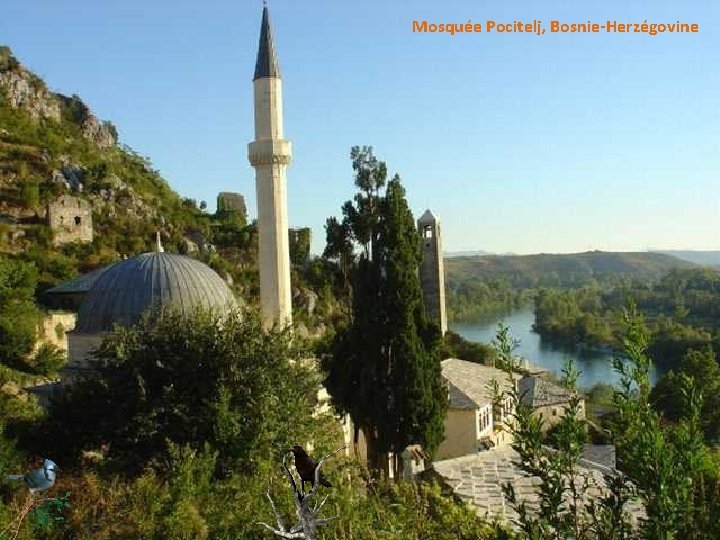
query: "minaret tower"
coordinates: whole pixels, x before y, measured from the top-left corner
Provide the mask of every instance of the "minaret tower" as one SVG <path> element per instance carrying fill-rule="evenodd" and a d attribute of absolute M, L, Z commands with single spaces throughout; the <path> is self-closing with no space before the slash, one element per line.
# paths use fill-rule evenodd
<path fill-rule="evenodd" d="M 258 53 L 253 81 L 254 91 L 255 141 L 249 144 L 248 151 L 249 161 L 256 171 L 256 188 L 258 211 L 261 314 L 264 326 L 269 327 L 275 324 L 286 325 L 291 323 L 291 301 L 286 176 L 286 169 L 291 160 L 291 143 L 283 138 L 282 95 L 282 83 L 272 35 L 268 9 L 265 4 L 263 11 Z"/>
<path fill-rule="evenodd" d="M 420 217 L 417 223 L 419 231 L 422 237 L 423 257 L 420 273 L 424 304 L 427 316 L 440 327 L 442 334 L 446 334 L 447 328 L 445 297 L 444 270 L 442 246 L 439 221 L 429 209 Z"/>

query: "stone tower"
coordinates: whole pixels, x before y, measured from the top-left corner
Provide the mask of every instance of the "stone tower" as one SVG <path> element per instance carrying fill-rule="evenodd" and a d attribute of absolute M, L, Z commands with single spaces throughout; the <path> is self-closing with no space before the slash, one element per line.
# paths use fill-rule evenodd
<path fill-rule="evenodd" d="M 256 188 L 258 211 L 261 314 L 264 325 L 270 326 L 276 323 L 283 325 L 291 324 L 291 300 L 286 178 L 286 169 L 291 160 L 291 143 L 283 138 L 282 95 L 282 83 L 270 25 L 268 9 L 266 5 L 263 10 L 259 47 L 253 81 L 254 97 L 255 141 L 249 144 L 248 151 L 249 161 L 256 171 Z"/>
<path fill-rule="evenodd" d="M 53 242 L 55 246 L 76 242 L 88 243 L 93 241 L 92 209 L 91 204 L 82 199 L 68 195 L 64 195 L 46 206 L 46 223 L 53 230 L 54 236 Z"/>
<path fill-rule="evenodd" d="M 423 253 L 423 259 L 420 274 L 425 309 L 429 318 L 439 325 L 443 335 L 447 332 L 445 297 L 444 266 L 443 261 L 440 222 L 428 208 L 420 218 L 417 223 L 419 231 L 422 237 Z"/>

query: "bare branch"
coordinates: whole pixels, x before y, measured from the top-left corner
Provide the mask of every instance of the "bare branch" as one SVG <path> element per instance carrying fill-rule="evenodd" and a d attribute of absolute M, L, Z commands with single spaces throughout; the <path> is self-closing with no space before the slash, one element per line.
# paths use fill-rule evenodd
<path fill-rule="evenodd" d="M 287 530 L 278 511 L 270 494 L 270 489 L 268 488 L 266 495 L 270 502 L 272 509 L 277 521 L 278 529 L 284 532 Z"/>
<path fill-rule="evenodd" d="M 333 517 L 324 518 L 316 521 L 316 525 L 319 526 L 323 526 L 336 519 L 340 516 L 331 516 Z"/>
<path fill-rule="evenodd" d="M 344 445 L 321 459 L 315 469 L 314 474 L 314 482 L 312 488 L 310 492 L 304 499 L 310 500 L 314 495 L 318 488 L 320 484 L 319 480 L 321 467 L 325 461 L 340 451 L 347 447 Z"/>
<path fill-rule="evenodd" d="M 324 498 L 318 505 L 314 507 L 312 511 L 314 515 L 317 515 L 320 511 L 327 500 L 329 496 L 329 494 L 324 497 Z"/>
<path fill-rule="evenodd" d="M 294 476 L 291 472 L 287 463 L 287 453 L 283 453 L 283 466 L 285 470 L 291 485 L 295 499 L 296 505 L 299 505 L 302 498 L 297 488 Z"/>
<path fill-rule="evenodd" d="M 0 533 L 0 538 L 4 537 L 6 532 L 10 532 L 14 525 L 15 529 L 12 538 L 14 540 L 18 538 L 23 523 L 26 517 L 34 510 L 42 506 L 47 502 L 54 501 L 59 501 L 63 499 L 52 497 L 47 497 L 36 499 L 34 497 L 29 491 L 26 500 L 21 511 L 17 518 L 9 523 Z"/>
<path fill-rule="evenodd" d="M 321 467 L 325 461 L 346 447 L 344 445 L 321 459 L 315 468 L 313 486 L 309 493 L 305 496 L 304 483 L 301 483 L 302 491 L 299 490 L 294 476 L 290 470 L 287 459 L 288 454 L 284 452 L 282 463 L 293 492 L 297 515 L 299 521 L 288 532 L 270 494 L 269 487 L 267 493 L 267 497 L 270 503 L 278 525 L 278 530 L 263 522 L 255 522 L 265 527 L 279 537 L 290 539 L 296 539 L 317 540 L 317 527 L 326 525 L 337 518 L 337 516 L 320 519 L 316 517 L 329 497 L 327 496 L 313 508 L 310 507 L 310 500 L 315 494 L 320 484 L 320 473 Z"/>
<path fill-rule="evenodd" d="M 288 539 L 304 539 L 306 535 L 302 532 L 291 533 L 291 532 L 280 531 L 275 529 L 269 525 L 263 522 L 256 522 L 256 524 L 261 525 L 265 527 L 275 534 L 283 538 Z"/>

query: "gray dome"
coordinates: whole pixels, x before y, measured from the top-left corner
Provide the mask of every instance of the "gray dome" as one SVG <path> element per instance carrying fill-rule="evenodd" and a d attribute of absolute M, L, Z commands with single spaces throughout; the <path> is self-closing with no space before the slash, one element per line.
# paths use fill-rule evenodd
<path fill-rule="evenodd" d="M 182 255 L 159 252 L 153 252 L 115 263 L 100 276 L 87 293 L 81 305 L 75 330 L 79 333 L 95 334 L 111 330 L 114 323 L 129 326 L 136 324 L 144 312 L 153 305 L 178 308 L 184 313 L 188 314 L 198 307 L 224 312 L 237 305 L 231 290 L 215 271 L 201 262 Z"/>

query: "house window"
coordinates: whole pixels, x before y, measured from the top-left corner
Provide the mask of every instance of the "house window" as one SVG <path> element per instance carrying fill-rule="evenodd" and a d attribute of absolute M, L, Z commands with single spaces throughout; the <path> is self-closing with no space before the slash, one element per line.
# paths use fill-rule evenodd
<path fill-rule="evenodd" d="M 76 226 L 81 224 L 81 218 L 78 216 L 77 215 L 74 219 L 75 224 Z"/>
<path fill-rule="evenodd" d="M 489 410 L 486 408 L 479 413 L 478 420 L 478 427 L 480 432 L 484 431 L 490 425 L 491 419 L 491 415 Z"/>

